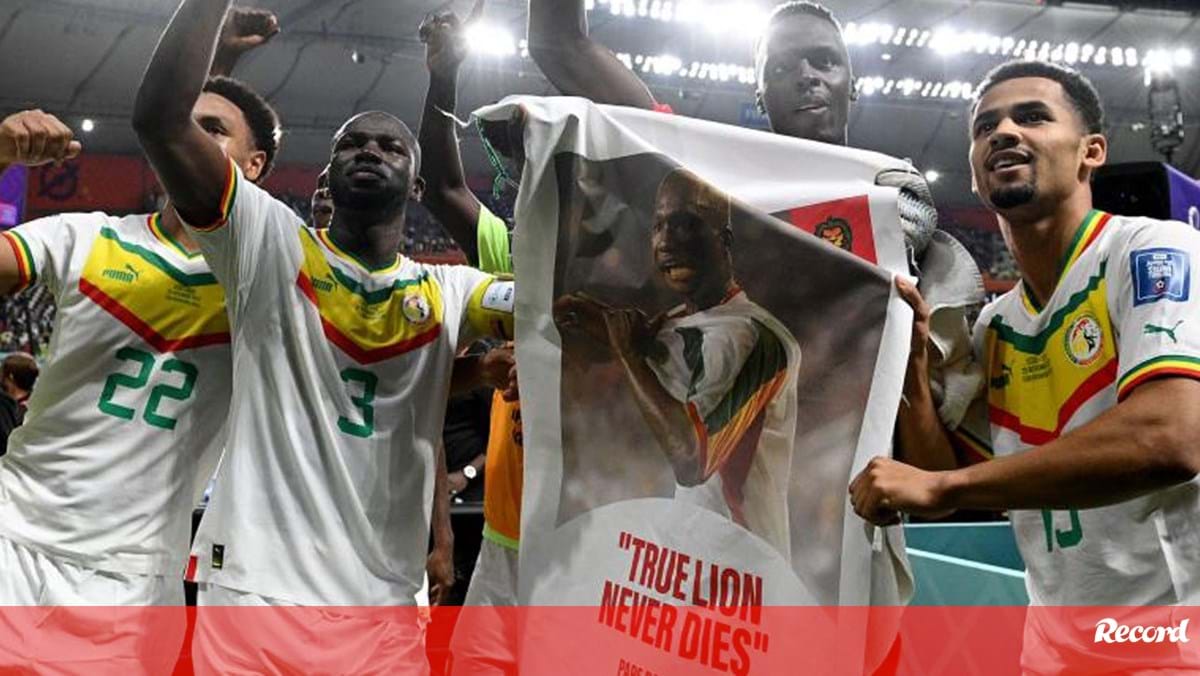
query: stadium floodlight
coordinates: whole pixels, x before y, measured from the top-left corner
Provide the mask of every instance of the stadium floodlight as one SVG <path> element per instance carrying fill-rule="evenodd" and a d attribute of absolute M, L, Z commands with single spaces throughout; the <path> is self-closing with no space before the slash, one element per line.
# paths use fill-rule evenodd
<path fill-rule="evenodd" d="M 468 29 L 466 36 L 472 52 L 485 55 L 501 57 L 516 55 L 518 51 L 517 42 L 511 32 L 497 25 L 485 23 L 478 23 Z"/>
<path fill-rule="evenodd" d="M 958 46 L 958 34 L 953 28 L 944 28 L 937 31 L 933 36 L 929 44 L 932 49 L 936 52 L 943 55 L 950 55 L 959 51 Z"/>
<path fill-rule="evenodd" d="M 1173 74 L 1175 66 L 1175 59 L 1173 53 L 1166 50 L 1158 49 L 1153 49 L 1146 52 L 1143 56 L 1142 63 L 1144 75 L 1144 84 L 1149 87 L 1153 80 L 1160 76 Z"/>
<path fill-rule="evenodd" d="M 1072 42 L 1067 44 L 1063 54 L 1063 57 L 1067 63 L 1073 65 L 1079 60 L 1080 49 L 1079 44 L 1075 42 Z"/>
<path fill-rule="evenodd" d="M 1144 60 L 1136 46 L 1101 46 L 1073 41 L 1058 42 L 1018 36 L 1002 36 L 984 31 L 962 30 L 947 25 L 924 28 L 897 26 L 884 22 L 851 22 L 843 25 L 843 39 L 851 50 L 875 45 L 930 50 L 944 56 L 974 53 L 999 58 L 1019 57 L 1071 64 L 1137 68 Z M 757 37 L 765 27 L 768 14 L 761 6 L 748 0 L 737 2 L 726 0 L 585 0 L 588 10 L 609 12 L 613 15 L 692 25 L 704 28 L 715 35 L 731 35 L 750 38 Z M 1168 50 L 1176 66 L 1190 66 L 1193 62 L 1192 50 L 1184 47 Z"/>
<path fill-rule="evenodd" d="M 721 35 L 730 34 L 753 38 L 759 35 L 766 27 L 769 14 L 757 6 L 741 2 L 731 2 L 727 3 L 710 5 L 698 14 L 697 18 L 711 33 Z"/>
<path fill-rule="evenodd" d="M 675 74 L 682 69 L 682 61 L 677 57 L 667 54 L 663 54 L 653 58 L 653 70 L 656 74 L 663 75 Z"/>

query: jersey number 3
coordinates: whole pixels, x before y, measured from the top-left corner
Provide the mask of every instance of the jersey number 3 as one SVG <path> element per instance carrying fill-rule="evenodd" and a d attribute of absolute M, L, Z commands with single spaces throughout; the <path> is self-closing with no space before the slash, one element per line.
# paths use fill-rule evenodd
<path fill-rule="evenodd" d="M 126 346 L 117 351 L 116 356 L 118 360 L 135 362 L 139 364 L 138 374 L 114 373 L 107 378 L 97 407 L 106 414 L 125 420 L 133 420 L 137 414 L 134 409 L 114 402 L 113 398 L 119 388 L 140 390 L 146 387 L 157 363 L 155 356 L 148 352 Z M 152 388 L 142 418 L 152 426 L 168 430 L 175 429 L 177 420 L 159 413 L 158 409 L 164 398 L 183 402 L 191 397 L 198 374 L 197 366 L 172 357 L 163 361 L 159 370 L 166 374 L 180 374 L 183 381 L 176 385 L 161 383 Z"/>
<path fill-rule="evenodd" d="M 1047 551 L 1052 552 L 1056 543 L 1060 549 L 1066 549 L 1078 545 L 1083 537 L 1083 532 L 1079 517 L 1078 510 L 1068 510 L 1071 528 L 1067 530 L 1056 529 L 1054 522 L 1054 513 L 1050 510 L 1042 510 L 1042 515 L 1046 541 Z"/>
<path fill-rule="evenodd" d="M 361 422 L 355 421 L 345 416 L 340 416 L 337 421 L 338 427 L 343 433 L 360 438 L 368 438 L 374 433 L 374 409 L 373 404 L 379 377 L 370 372 L 353 368 L 347 368 L 340 373 L 341 378 L 346 384 L 356 383 L 361 386 L 362 392 L 360 396 L 351 396 L 351 402 L 361 411 Z"/>

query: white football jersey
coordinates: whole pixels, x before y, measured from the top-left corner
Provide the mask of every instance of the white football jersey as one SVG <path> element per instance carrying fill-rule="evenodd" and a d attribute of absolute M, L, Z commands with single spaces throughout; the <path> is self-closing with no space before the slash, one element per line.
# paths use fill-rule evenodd
<path fill-rule="evenodd" d="M 983 310 L 974 333 L 981 361 L 989 370 L 988 406 L 992 446 L 996 454 L 1009 454 L 1045 444 L 1096 418 L 1150 378 L 1169 376 L 1200 377 L 1200 289 L 1190 273 L 1191 262 L 1200 255 L 1200 234 L 1179 223 L 1115 216 L 1093 210 L 1079 227 L 1072 249 L 1065 256 L 1058 286 L 1042 308 L 1019 285 Z M 1032 603 L 1040 605 L 1135 605 L 1175 603 L 1179 597 L 1167 561 L 1172 556 L 1159 532 L 1165 526 L 1162 500 L 1176 488 L 1104 508 L 1081 510 L 1012 510 L 1011 517 L 1020 550 L 1029 572 L 1027 582 Z M 1189 564 L 1200 567 L 1200 557 Z"/>
<path fill-rule="evenodd" d="M 339 248 L 326 231 L 307 229 L 288 207 L 245 180 L 234 167 L 226 193 L 226 218 L 215 227 L 195 230 L 205 255 L 226 290 L 234 339 L 234 380 L 227 448 L 188 566 L 191 579 L 302 605 L 411 605 L 424 577 L 436 456 L 455 354 L 462 341 L 477 333 L 510 333 L 513 286 L 466 266 L 425 266 L 398 255 L 393 265 L 373 270 Z"/>
<path fill-rule="evenodd" d="M 43 283 L 57 300 L 57 310 L 49 357 L 37 380 L 23 425 L 10 435 L 7 454 L 0 459 L 0 536 L 95 569 L 150 575 L 179 575 L 187 557 L 192 509 L 219 456 L 230 391 L 230 334 L 223 293 L 202 256 L 188 253 L 162 231 L 157 214 L 120 218 L 94 213 L 59 215 L 37 220 L 3 233 L 22 270 L 22 284 Z"/>
<path fill-rule="evenodd" d="M 676 486 L 676 498 L 724 515 L 774 546 L 786 561 L 791 553 L 787 498 L 793 446 L 796 432 L 797 382 L 801 352 L 793 335 L 771 314 L 738 291 L 720 304 L 696 313 L 684 314 L 681 307 L 671 313 L 659 331 L 657 341 L 666 348 L 664 359 L 646 361 L 666 390 L 685 406 L 694 426 L 698 455 L 704 462 L 703 483 L 695 486 Z"/>

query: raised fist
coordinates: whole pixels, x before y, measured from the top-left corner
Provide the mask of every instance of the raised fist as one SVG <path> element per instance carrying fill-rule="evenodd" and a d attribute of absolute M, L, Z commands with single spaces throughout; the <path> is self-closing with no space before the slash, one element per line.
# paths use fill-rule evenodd
<path fill-rule="evenodd" d="M 53 115 L 36 109 L 16 113 L 4 119 L 0 126 L 0 164 L 22 164 L 28 166 L 35 166 L 72 159 L 82 152 L 82 144 L 75 140 L 72 130 Z"/>
<path fill-rule="evenodd" d="M 469 48 L 466 37 L 467 29 L 482 17 L 486 0 L 477 0 L 467 20 L 463 21 L 452 11 L 448 10 L 429 14 L 423 21 L 418 32 L 419 38 L 426 46 L 426 65 L 432 75 L 442 77 L 453 77 L 467 56 Z"/>
<path fill-rule="evenodd" d="M 214 75 L 229 75 L 240 56 L 266 43 L 279 32 L 280 28 L 277 18 L 271 11 L 236 7 L 231 9 L 227 15 L 220 34 L 212 71 Z"/>

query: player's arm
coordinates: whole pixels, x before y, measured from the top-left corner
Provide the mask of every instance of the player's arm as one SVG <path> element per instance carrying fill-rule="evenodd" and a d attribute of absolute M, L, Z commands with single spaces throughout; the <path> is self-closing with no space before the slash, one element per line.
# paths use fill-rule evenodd
<path fill-rule="evenodd" d="M 278 21 L 274 14 L 267 10 L 244 8 L 232 8 L 222 28 L 210 71 L 211 76 L 230 76 L 240 60 L 245 54 L 266 43 L 279 31 Z"/>
<path fill-rule="evenodd" d="M 72 130 L 54 116 L 35 109 L 11 114 L 0 123 L 0 175 L 12 165 L 38 166 L 52 162 L 60 162 L 78 157 L 82 150 L 80 142 L 74 139 Z M 15 235 L 6 235 L 7 243 L 0 242 L 0 294 L 6 295 L 23 288 L 28 281 L 28 273 L 20 260 L 18 248 L 22 245 Z"/>
<path fill-rule="evenodd" d="M 479 259 L 476 228 L 480 217 L 481 205 L 467 185 L 460 154 L 457 126 L 454 118 L 457 102 L 457 89 L 459 69 L 468 52 L 465 29 L 482 14 L 485 0 L 478 0 L 466 23 L 460 22 L 455 13 L 447 12 L 430 15 L 421 26 L 419 34 L 426 47 L 426 63 L 430 78 L 419 130 L 419 142 L 424 151 L 421 172 L 427 186 L 422 202 L 445 227 L 464 252 L 472 265 L 478 265 Z"/>
<path fill-rule="evenodd" d="M 450 493 L 444 444 L 437 444 L 434 490 L 431 519 L 433 546 L 428 558 L 426 570 L 429 580 L 430 588 L 429 593 L 431 605 L 439 605 L 455 582 L 455 572 L 453 559 L 454 537 L 451 524 L 450 507 Z"/>
<path fill-rule="evenodd" d="M 894 283 L 902 299 L 911 306 L 914 314 L 911 347 L 902 391 L 903 395 L 897 417 L 895 454 L 898 459 L 925 470 L 948 470 L 956 468 L 958 464 L 946 430 L 938 415 L 929 380 L 929 358 L 928 354 L 930 310 L 913 283 L 897 276 Z"/>
<path fill-rule="evenodd" d="M 637 310 L 612 308 L 583 294 L 564 296 L 554 304 L 555 322 L 565 330 L 579 331 L 597 341 L 608 345 L 617 357 L 626 381 L 645 421 L 673 469 L 678 483 L 685 486 L 697 485 L 706 479 L 704 457 L 695 427 L 684 403 L 679 401 L 666 390 L 646 362 L 646 343 L 657 331 L 656 322 L 650 322 Z"/>
<path fill-rule="evenodd" d="M 651 369 L 647 365 L 644 356 L 631 351 L 621 351 L 619 355 L 619 361 L 638 407 L 664 455 L 671 465 L 678 483 L 684 486 L 698 485 L 707 479 L 703 454 L 699 452 L 696 431 L 684 405 L 673 397 L 663 386 Z"/>
<path fill-rule="evenodd" d="M 635 74 L 621 63 L 611 51 L 591 38 L 589 34 L 584 0 L 530 0 L 529 7 L 528 43 L 530 54 L 548 80 L 564 95 L 584 97 L 597 103 L 619 105 L 650 109 L 655 106 L 655 100 L 646 86 Z"/>
<path fill-rule="evenodd" d="M 884 458 L 874 458 L 851 485 L 852 501 L 858 514 L 870 520 L 886 519 L 888 509 L 918 514 L 934 514 L 957 509 L 1085 509 L 1118 503 L 1194 478 L 1200 471 L 1200 428 L 1194 422 L 1200 419 L 1200 381 L 1182 377 L 1154 380 L 1138 387 L 1122 402 L 1089 423 L 1045 445 L 1014 455 L 954 471 L 930 472 Z"/>
<path fill-rule="evenodd" d="M 212 63 L 216 42 L 231 0 L 183 0 L 162 36 L 144 75 L 135 101 L 133 126 L 140 143 L 174 207 L 185 222 L 202 227 L 221 222 L 225 216 L 222 206 L 230 170 L 230 162 L 214 139 L 192 119 L 192 111 L 201 93 Z"/>

